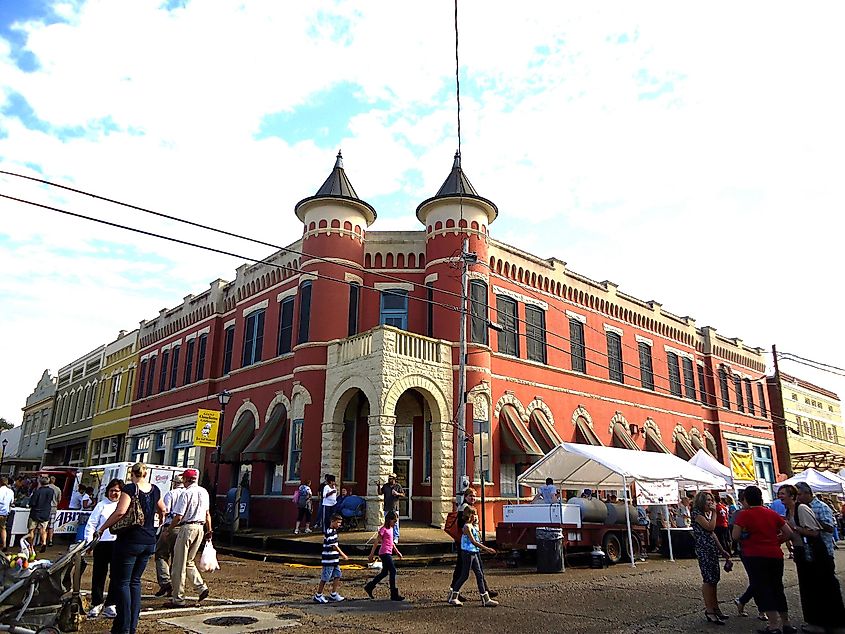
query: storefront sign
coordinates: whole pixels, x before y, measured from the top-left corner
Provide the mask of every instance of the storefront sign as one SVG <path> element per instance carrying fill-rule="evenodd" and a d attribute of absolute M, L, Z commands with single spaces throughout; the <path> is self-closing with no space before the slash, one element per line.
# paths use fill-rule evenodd
<path fill-rule="evenodd" d="M 637 505 L 666 505 L 679 503 L 679 492 L 678 483 L 673 480 L 666 480 L 662 481 L 656 481 L 636 482 L 636 495 Z"/>
<path fill-rule="evenodd" d="M 220 411 L 215 410 L 211 410 L 199 409 L 197 417 L 197 422 L 195 430 L 194 446 L 201 447 L 216 447 L 218 432 Z"/>
<path fill-rule="evenodd" d="M 753 456 L 751 453 L 746 453 L 730 451 L 731 472 L 735 481 L 756 482 L 757 478 L 756 473 Z"/>
<path fill-rule="evenodd" d="M 91 511 L 67 510 L 59 510 L 57 512 L 54 530 L 54 534 L 75 534 L 80 524 L 85 524 L 91 515 Z"/>

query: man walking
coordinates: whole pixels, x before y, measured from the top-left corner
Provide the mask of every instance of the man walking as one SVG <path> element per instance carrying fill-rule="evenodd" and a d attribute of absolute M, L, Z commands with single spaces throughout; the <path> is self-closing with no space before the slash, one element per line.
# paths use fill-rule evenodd
<path fill-rule="evenodd" d="M 813 494 L 812 489 L 806 482 L 798 482 L 795 486 L 798 492 L 798 502 L 809 506 L 813 511 L 821 527 L 820 536 L 831 558 L 834 559 L 834 550 L 835 546 L 834 533 L 834 526 L 835 522 L 832 509 L 828 505 Z"/>
<path fill-rule="evenodd" d="M 14 499 L 14 493 L 7 485 L 7 479 L 4 477 L 0 477 L 0 543 L 2 546 L 2 552 L 6 553 L 7 541 L 7 531 L 6 527 L 7 519 L 11 509 Z"/>
<path fill-rule="evenodd" d="M 30 543 L 34 548 L 35 543 L 36 529 L 40 540 L 40 545 L 37 552 L 43 553 L 46 549 L 47 525 L 49 520 L 52 507 L 53 493 L 49 486 L 49 478 L 43 475 L 39 480 L 39 486 L 30 497 L 30 515 L 28 523 L 28 538 Z"/>
<path fill-rule="evenodd" d="M 56 484 L 56 480 L 55 476 L 49 476 L 49 487 L 53 494 L 53 500 L 51 509 L 51 513 L 47 528 L 47 545 L 52 547 L 53 543 L 54 530 L 57 512 L 57 508 L 62 498 L 62 491 Z"/>
<path fill-rule="evenodd" d="M 388 478 L 388 482 L 382 486 L 382 492 L 384 499 L 384 508 L 385 518 L 389 512 L 395 512 L 396 520 L 393 529 L 394 542 L 398 544 L 399 538 L 399 512 L 398 505 L 400 500 L 407 497 L 402 486 L 397 481 L 397 474 L 391 473 Z"/>
<path fill-rule="evenodd" d="M 205 600 L 209 593 L 209 589 L 196 568 L 195 559 L 201 546 L 212 537 L 209 495 L 205 489 L 197 485 L 198 473 L 197 469 L 186 469 L 182 476 L 185 488 L 173 508 L 172 529 L 177 531 L 173 552 L 172 565 L 172 600 L 165 607 L 185 607 L 185 584 L 188 579 L 199 594 L 199 601 Z"/>
<path fill-rule="evenodd" d="M 174 515 L 174 509 L 178 500 L 184 492 L 182 476 L 177 474 L 173 477 L 171 490 L 165 493 L 163 501 L 166 511 L 165 518 L 157 541 L 155 553 L 155 561 L 157 580 L 160 587 L 155 596 L 164 596 L 172 593 L 171 573 L 170 566 L 173 554 L 173 550 L 178 532 L 172 524 Z"/>

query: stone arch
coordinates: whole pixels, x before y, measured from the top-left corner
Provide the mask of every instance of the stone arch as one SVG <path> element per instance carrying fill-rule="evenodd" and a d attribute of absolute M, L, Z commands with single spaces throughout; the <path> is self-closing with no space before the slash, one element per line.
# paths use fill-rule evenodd
<path fill-rule="evenodd" d="M 523 422 L 528 422 L 528 417 L 525 408 L 516 396 L 512 393 L 506 392 L 498 400 L 494 409 L 494 416 L 498 418 L 503 407 L 508 404 L 512 405 L 519 414 Z"/>
<path fill-rule="evenodd" d="M 284 406 L 287 414 L 287 419 L 290 420 L 291 410 L 291 404 L 288 398 L 281 392 L 278 392 L 274 398 L 270 403 L 266 411 L 265 421 L 269 420 L 273 411 L 278 404 Z"/>
<path fill-rule="evenodd" d="M 593 428 L 593 420 L 590 414 L 587 409 L 580 405 L 572 412 L 571 421 L 574 427 L 576 425 L 579 418 L 583 418 L 586 422 L 590 428 Z M 612 429 L 612 422 L 611 427 Z"/>
<path fill-rule="evenodd" d="M 312 404 L 312 399 L 310 394 L 306 388 L 300 384 L 293 386 L 291 398 L 291 409 L 289 410 L 291 413 L 291 419 L 299 419 L 304 418 L 305 406 Z"/>
<path fill-rule="evenodd" d="M 446 397 L 439 385 L 427 376 L 416 374 L 407 375 L 393 383 L 385 395 L 382 403 L 381 410 L 386 416 L 392 416 L 401 395 L 408 390 L 416 390 L 431 399 L 427 399 L 433 421 L 445 422 L 451 420 L 451 410 Z"/>
<path fill-rule="evenodd" d="M 257 407 L 248 399 L 244 399 L 244 401 L 235 413 L 234 417 L 232 419 L 231 430 L 240 422 L 240 420 L 243 414 L 248 412 L 252 415 L 254 422 L 255 430 L 258 430 L 261 424 L 260 417 Z"/>
<path fill-rule="evenodd" d="M 673 430 L 672 435 L 672 441 L 677 442 L 678 435 L 679 436 L 689 440 L 690 436 L 686 429 L 680 424 L 676 424 Z"/>
<path fill-rule="evenodd" d="M 629 429 L 627 420 L 622 413 L 617 411 L 614 415 L 610 420 L 608 431 L 612 438 L 615 424 L 620 422 L 626 430 Z"/>
<path fill-rule="evenodd" d="M 705 429 L 703 433 L 705 441 L 705 445 L 714 457 L 718 455 L 717 446 L 718 448 L 715 438 L 712 433 Z"/>
<path fill-rule="evenodd" d="M 378 394 L 375 387 L 370 380 L 362 376 L 353 376 L 346 379 L 331 392 L 326 401 L 327 405 L 324 411 L 332 413 L 333 418 L 339 411 L 341 416 L 352 395 L 353 390 L 358 389 L 365 395 L 374 411 L 379 402 Z M 350 392 L 347 399 L 347 392 Z"/>
<path fill-rule="evenodd" d="M 652 430 L 656 434 L 659 439 L 662 439 L 662 435 L 659 427 L 655 421 L 651 417 L 647 417 L 643 425 L 643 430 Z"/>
<path fill-rule="evenodd" d="M 532 412 L 536 409 L 541 410 L 546 416 L 551 424 L 554 426 L 554 417 L 551 410 L 545 402 L 540 397 L 535 397 L 535 399 L 530 402 L 526 408 L 526 416 L 530 419 Z"/>

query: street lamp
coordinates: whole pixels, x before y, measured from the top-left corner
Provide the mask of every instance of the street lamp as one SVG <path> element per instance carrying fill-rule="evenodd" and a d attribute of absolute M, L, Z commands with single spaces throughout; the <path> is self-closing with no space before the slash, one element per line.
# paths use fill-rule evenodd
<path fill-rule="evenodd" d="M 2 475 L 2 471 L 4 462 L 6 448 L 8 443 L 8 439 L 3 439 L 2 442 L 2 452 L 0 452 L 0 475 Z"/>
<path fill-rule="evenodd" d="M 218 399 L 220 407 L 220 418 L 217 431 L 216 465 L 214 487 L 213 507 L 216 511 L 217 505 L 217 500 L 219 477 L 221 454 L 222 434 L 225 417 L 225 409 L 231 398 L 231 394 L 226 390 L 218 394 Z"/>

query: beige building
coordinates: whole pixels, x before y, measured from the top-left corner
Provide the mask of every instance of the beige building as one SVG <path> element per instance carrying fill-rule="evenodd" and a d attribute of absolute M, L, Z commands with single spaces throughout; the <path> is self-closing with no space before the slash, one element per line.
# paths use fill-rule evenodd
<path fill-rule="evenodd" d="M 842 418 L 841 402 L 837 394 L 807 381 L 780 372 L 780 383 L 779 388 L 775 378 L 769 378 L 770 399 L 773 408 L 777 408 L 778 402 L 782 397 L 782 412 L 773 412 L 783 417 L 784 425 L 776 435 L 778 442 L 778 452 L 785 458 L 788 450 L 789 461 L 782 460 L 781 464 L 791 464 L 793 472 L 799 472 L 809 467 L 837 472 L 845 466 L 845 425 Z"/>

